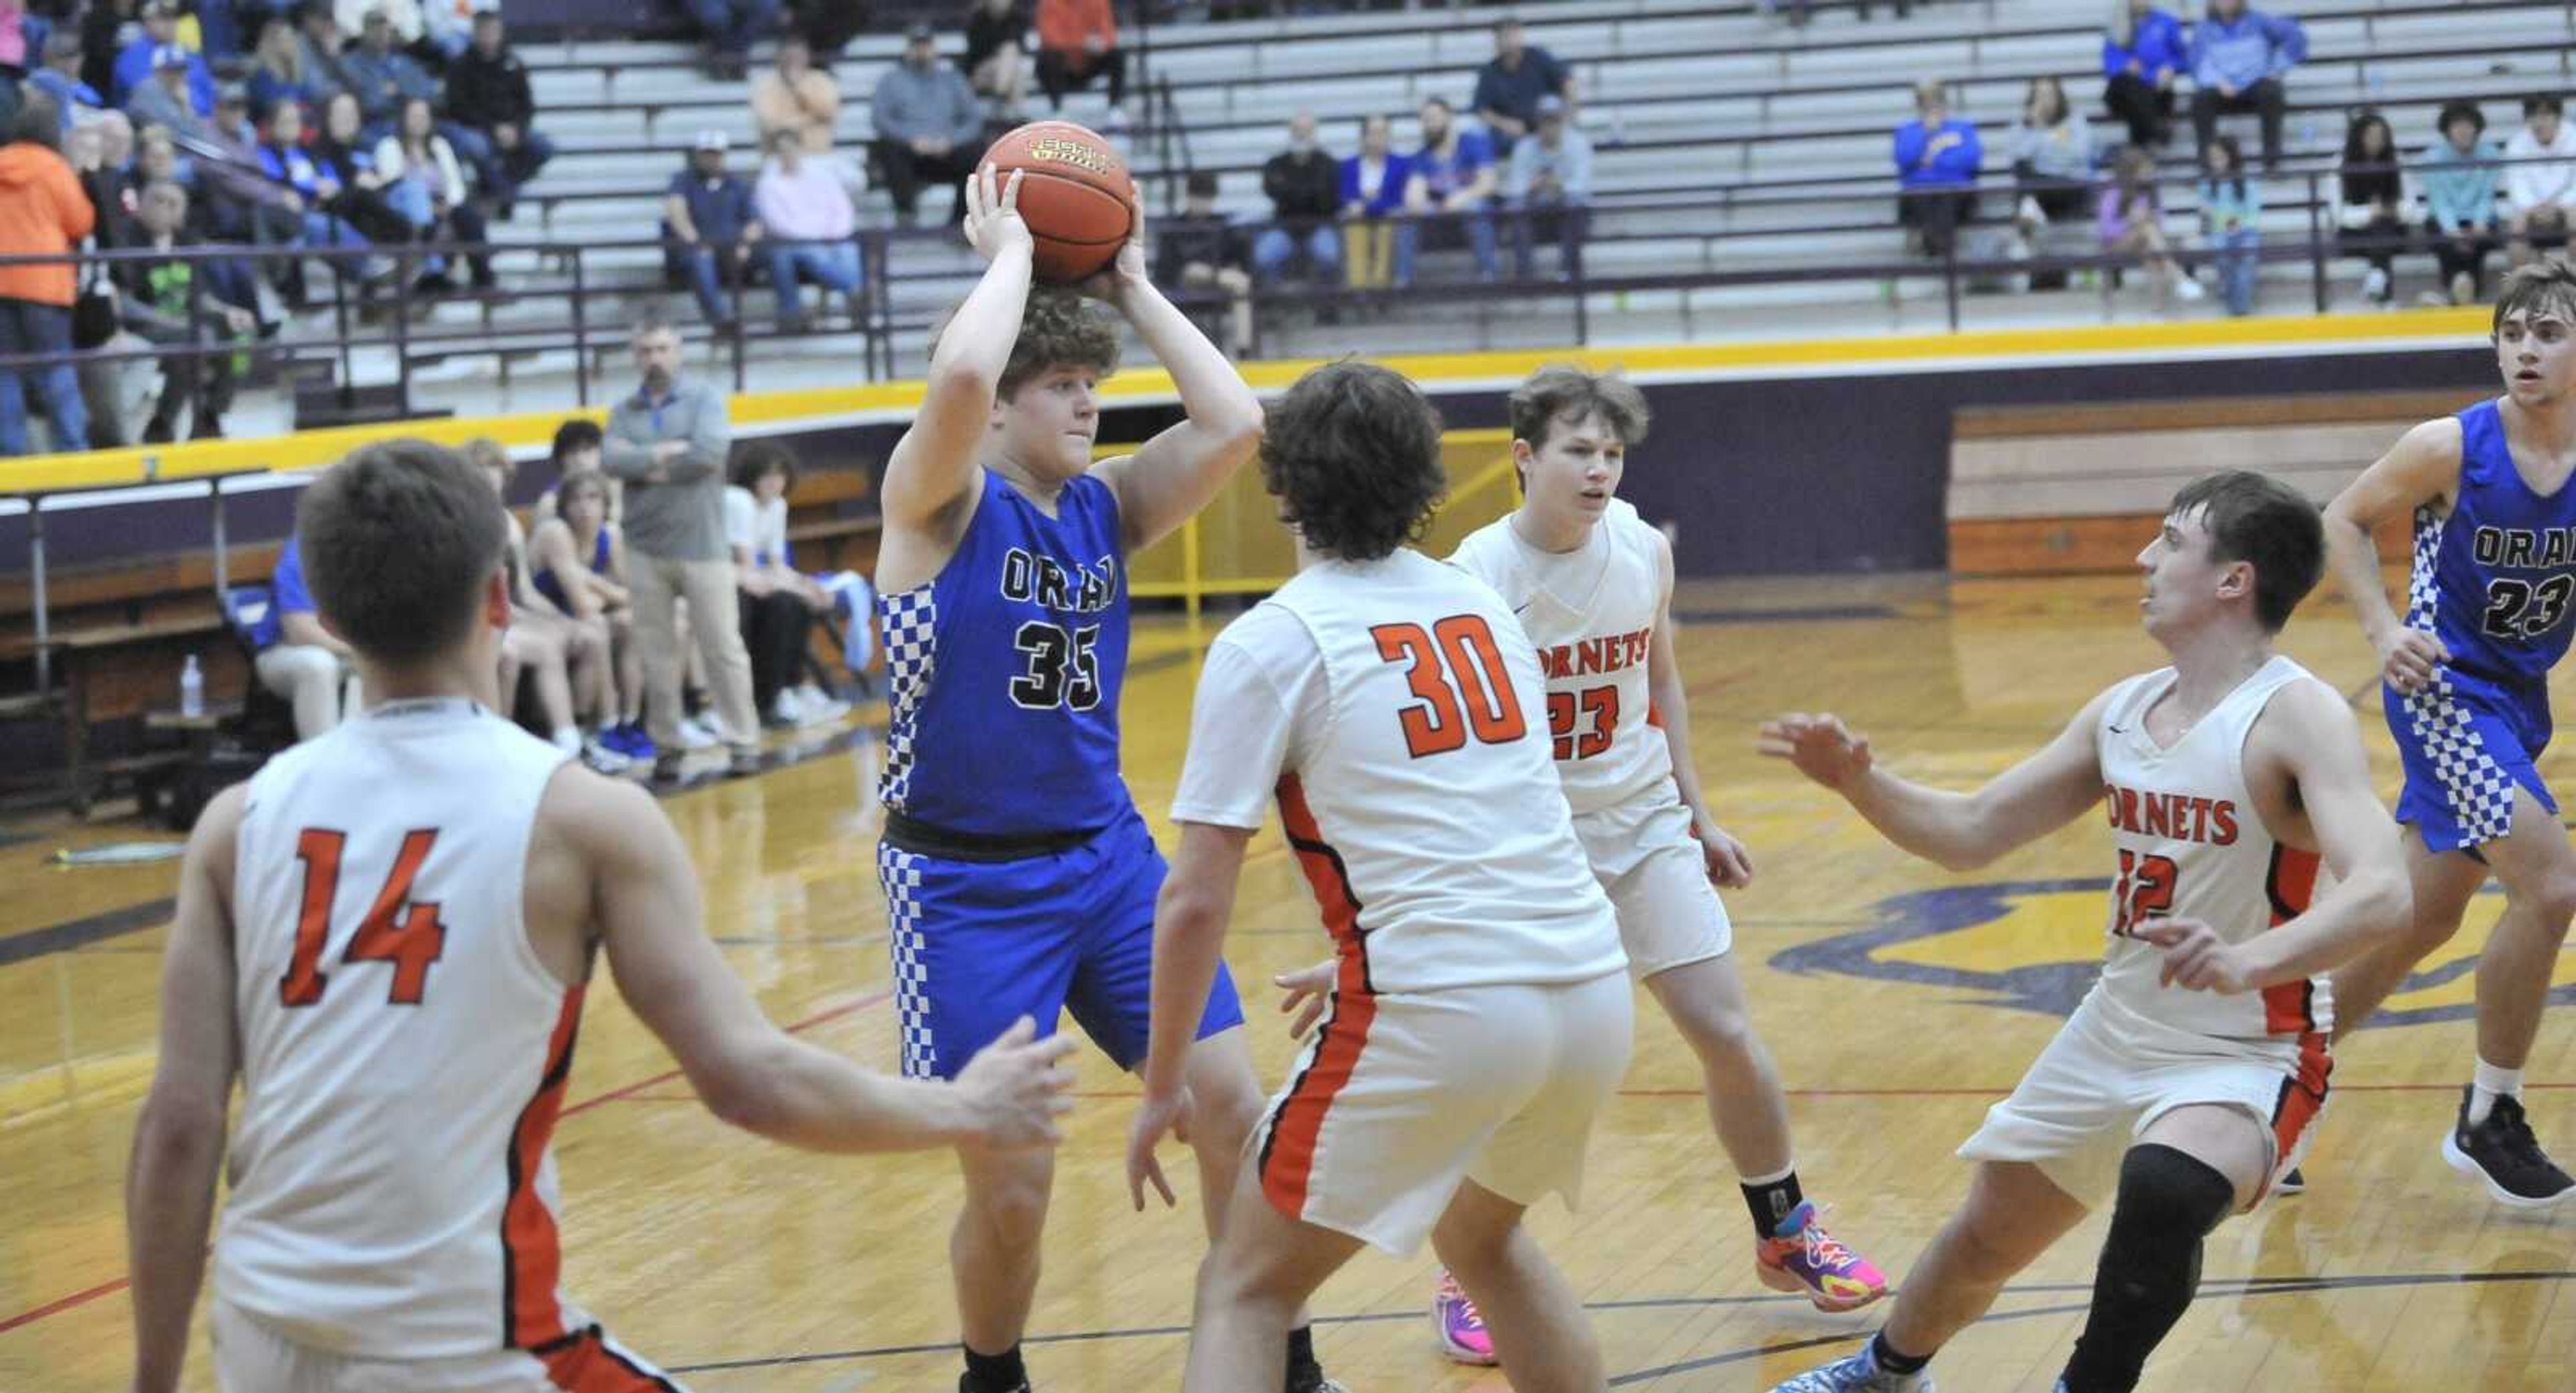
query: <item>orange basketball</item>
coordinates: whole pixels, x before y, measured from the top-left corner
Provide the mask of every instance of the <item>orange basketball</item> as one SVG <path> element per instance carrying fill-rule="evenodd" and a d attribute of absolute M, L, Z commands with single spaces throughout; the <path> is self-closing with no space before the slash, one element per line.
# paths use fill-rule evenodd
<path fill-rule="evenodd" d="M 996 188 L 1005 186 L 1013 170 L 1025 171 L 1016 204 L 1035 241 L 1034 272 L 1038 281 L 1061 285 L 1080 281 L 1108 266 L 1132 231 L 1134 182 L 1120 154 L 1106 141 L 1085 127 L 1067 121 L 1050 120 L 1028 123 L 1002 136 L 988 151 L 985 162 L 996 171 Z"/>

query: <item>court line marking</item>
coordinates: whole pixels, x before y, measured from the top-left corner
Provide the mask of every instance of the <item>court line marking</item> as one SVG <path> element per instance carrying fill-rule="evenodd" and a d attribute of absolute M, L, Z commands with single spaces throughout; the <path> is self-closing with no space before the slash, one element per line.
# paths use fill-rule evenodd
<path fill-rule="evenodd" d="M 2498 1273 L 2417 1273 L 2205 1279 L 2198 1294 L 2204 1297 L 2246 1297 L 2402 1287 L 2576 1280 L 2576 1270 Z M 665 1365 L 672 1374 L 687 1375 L 954 1352 L 954 1341 Z M 1872 1326 L 1720 1353 L 1611 1377 L 1611 1386 L 1622 1386 L 1693 1370 L 1865 1339 L 1876 1329 Z M 1610 1312 L 1771 1305 L 1807 1306 L 1806 1299 L 1794 1293 L 1697 1297 L 1635 1298 L 1584 1303 L 1587 1312 Z M 1025 1336 L 1022 1344 L 1034 1346 L 1187 1335 L 1186 1325 L 1159 1325 Z M 1316 1315 L 1312 1324 L 1321 1327 L 1421 1320 L 1422 1311 Z M 2086 1312 L 2090 1301 L 2080 1304 L 2062 1304 L 1988 1313 L 1978 1324 Z M 2005 1296 L 2091 1292 L 2091 1283 L 2036 1283 L 2006 1288 Z"/>

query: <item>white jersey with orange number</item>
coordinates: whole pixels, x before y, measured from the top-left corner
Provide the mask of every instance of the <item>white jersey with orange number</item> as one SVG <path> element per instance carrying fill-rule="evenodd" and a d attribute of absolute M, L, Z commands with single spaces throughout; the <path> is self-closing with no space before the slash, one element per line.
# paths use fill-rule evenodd
<path fill-rule="evenodd" d="M 1660 536 L 1627 502 L 1613 499 L 1581 548 L 1561 555 L 1541 551 L 1519 538 L 1508 516 L 1470 534 L 1449 560 L 1494 588 L 1514 611 L 1540 656 L 1555 760 L 1570 804 L 1579 817 L 1655 795 L 1657 803 L 1677 803 L 1678 793 L 1663 788 L 1672 775 L 1669 747 L 1652 720 L 1648 675 L 1649 647 L 1667 598 Z"/>
<path fill-rule="evenodd" d="M 351 1356 L 428 1359 L 548 1345 L 588 1324 L 558 1293 L 557 1181 L 548 1143 L 564 1099 L 583 996 L 539 962 L 523 925 L 523 879 L 535 814 L 564 754 L 467 701 L 391 702 L 275 758 L 253 778 L 239 834 L 232 910 L 243 1099 L 214 1266 L 218 1297 L 301 1346 Z"/>
<path fill-rule="evenodd" d="M 1621 971 L 1625 964 L 1613 911 L 1592 873 L 1552 766 L 1537 659 L 1519 625 L 1489 586 L 1421 553 L 1405 548 L 1380 561 L 1315 563 L 1220 635 L 1202 672 L 1189 753 L 1172 813 L 1176 820 L 1257 829 L 1272 798 L 1341 956 L 1344 990 L 1398 994 L 1483 985 L 1571 983 Z"/>
<path fill-rule="evenodd" d="M 2229 943 L 2242 943 L 2306 910 L 2318 875 L 2318 856 L 2277 842 L 2265 829 L 2242 766 L 2247 736 L 2275 694 L 2292 683 L 2317 680 L 2287 657 L 2274 656 L 2166 749 L 2147 731 L 2145 714 L 2172 689 L 2176 676 L 2169 668 L 2128 680 L 2112 690 L 2095 737 L 2119 865 L 2108 913 L 2109 948 L 2096 993 L 2120 1011 L 2164 1029 L 2217 1039 L 2272 1040 L 2332 1031 L 2331 989 L 2325 975 L 2232 997 L 2159 984 L 2163 952 L 2136 934 L 2139 925 L 2158 916 L 2204 921 Z"/>

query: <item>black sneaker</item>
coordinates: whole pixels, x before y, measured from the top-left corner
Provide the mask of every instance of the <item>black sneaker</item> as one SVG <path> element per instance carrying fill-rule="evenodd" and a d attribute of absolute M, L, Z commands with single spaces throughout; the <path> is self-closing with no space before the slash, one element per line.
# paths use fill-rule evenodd
<path fill-rule="evenodd" d="M 961 1374 L 959 1385 L 959 1393 L 977 1393 L 977 1387 L 971 1374 Z M 1032 1393 L 1031 1386 L 1028 1382 L 1024 1381 L 1009 1393 Z"/>
<path fill-rule="evenodd" d="M 2293 1167 L 2281 1175 L 2274 1184 L 2273 1193 L 2279 1196 L 2288 1196 L 2304 1193 L 2306 1186 L 2302 1168 Z"/>
<path fill-rule="evenodd" d="M 2457 1171 L 2478 1176 L 2497 1202 L 2516 1208 L 2539 1208 L 2555 1205 L 2576 1192 L 2576 1182 L 2541 1150 L 2517 1098 L 2500 1096 L 2486 1120 L 2473 1126 L 2466 1120 L 2472 1089 L 2464 1085 L 2458 1123 L 2441 1148 L 2445 1160 Z"/>

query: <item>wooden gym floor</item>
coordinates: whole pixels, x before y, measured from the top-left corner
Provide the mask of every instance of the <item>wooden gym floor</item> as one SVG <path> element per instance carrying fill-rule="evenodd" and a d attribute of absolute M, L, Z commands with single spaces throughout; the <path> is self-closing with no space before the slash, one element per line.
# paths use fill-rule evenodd
<path fill-rule="evenodd" d="M 1730 899 L 1757 1017 L 1789 1083 L 1808 1191 L 1836 1205 L 1832 1226 L 1899 1278 L 1965 1186 L 1953 1148 L 2015 1080 L 2082 987 L 2097 954 L 2108 851 L 2091 818 L 1984 871 L 1955 877 L 1891 851 L 1836 802 L 1750 754 L 1753 722 L 1787 708 L 1845 713 L 1904 771 L 1955 786 L 1992 774 L 2040 742 L 2102 685 L 2158 663 L 2127 580 L 1959 582 L 1938 578 L 1688 586 L 1684 648 L 1703 763 L 1721 817 L 1752 844 L 1759 880 Z M 567 1202 L 568 1287 L 617 1334 L 706 1393 L 952 1388 L 955 1362 L 944 1238 L 958 1188 L 946 1156 L 837 1161 L 770 1148 L 713 1121 L 611 990 L 595 992 L 558 1147 Z M 2391 1004 L 2395 1017 L 2345 1050 L 2306 1193 L 2227 1224 L 2208 1243 L 2202 1298 L 2148 1370 L 2151 1390 L 2576 1389 L 2576 1204 L 2540 1217 L 2505 1212 L 2447 1169 L 2435 1152 L 2471 1062 L 2469 962 L 2500 902 L 2485 897 L 2466 933 Z M 152 1065 L 155 970 L 174 866 L 53 871 L 40 863 L 53 847 L 133 837 L 135 827 L 0 826 L 0 1391 L 107 1393 L 130 1375 L 120 1186 L 133 1117 Z M 1691 1060 L 1661 1019 L 1641 1003 L 1636 1065 L 1598 1135 L 1584 1210 L 1542 1209 L 1535 1228 L 1591 1306 L 1615 1385 L 1660 1390 L 1755 1390 L 1851 1347 L 1872 1316 L 1825 1317 L 1756 1284 L 1741 1203 L 1704 1119 Z M 872 875 L 874 737 L 857 732 L 788 769 L 666 801 L 698 861 L 713 931 L 772 1016 L 817 1043 L 883 1067 L 894 1061 L 882 903 Z M 1201 1238 L 1194 1208 L 1131 1214 L 1119 1167 L 1133 1088 L 1091 1056 L 1067 1146 L 1029 1355 L 1039 1388 L 1081 1393 L 1173 1386 Z M 1355 1393 L 1501 1389 L 1500 1376 L 1440 1363 L 1423 1312 L 1433 1271 L 1428 1253 L 1408 1263 L 1365 1254 L 1318 1295 L 1320 1353 Z M 2079 1329 L 2102 1229 L 2098 1216 L 2008 1290 L 1992 1316 L 1943 1353 L 1940 1381 L 1955 1393 L 2045 1393 Z M 1126 713 L 1129 781 L 1159 831 L 1182 754 L 1195 651 L 1181 620 L 1143 620 Z M 1229 949 L 1243 983 L 1322 956 L 1314 911 L 1273 828 L 1257 844 Z M 2385 793 L 2396 783 L 2365 648 L 2339 603 L 2321 598 L 2285 637 L 2286 650 L 2359 699 Z M 2533 1122 L 2562 1158 L 2576 1156 L 2576 1012 L 2561 1005 L 2529 1067 Z M 1264 1083 L 1275 1086 L 1293 1052 L 1264 991 L 1249 1002 Z M 2560 749 L 2542 768 L 2576 794 L 2576 764 Z M 2560 1001 L 2576 998 L 2574 962 L 2559 968 Z M 200 1344 L 189 1387 L 212 1387 Z"/>

